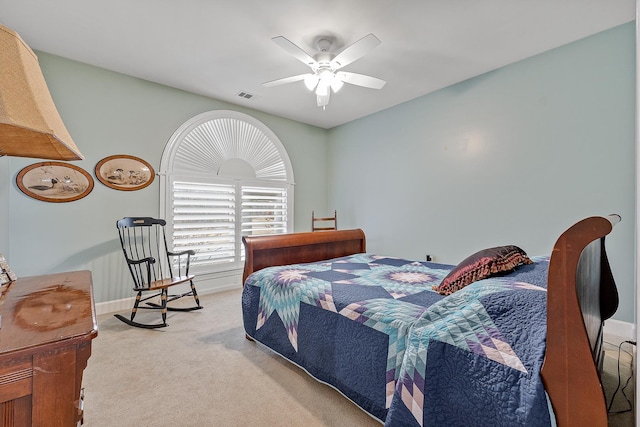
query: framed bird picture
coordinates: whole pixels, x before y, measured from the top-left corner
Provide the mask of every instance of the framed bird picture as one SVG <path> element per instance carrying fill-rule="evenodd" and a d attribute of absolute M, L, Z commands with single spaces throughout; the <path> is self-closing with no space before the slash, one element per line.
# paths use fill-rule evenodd
<path fill-rule="evenodd" d="M 61 162 L 40 162 L 28 166 L 22 169 L 18 174 L 16 178 L 16 182 L 21 191 L 28 196 L 38 200 L 57 203 L 75 201 L 87 196 L 92 190 L 94 186 L 94 182 L 92 176 L 85 170 L 75 165 Z"/>
<path fill-rule="evenodd" d="M 95 174 L 98 180 L 108 187 L 118 190 L 125 191 L 133 191 L 142 189 L 148 186 L 153 182 L 155 175 L 153 167 L 146 161 L 137 157 L 128 155 L 113 155 L 103 159 L 95 166 Z"/>

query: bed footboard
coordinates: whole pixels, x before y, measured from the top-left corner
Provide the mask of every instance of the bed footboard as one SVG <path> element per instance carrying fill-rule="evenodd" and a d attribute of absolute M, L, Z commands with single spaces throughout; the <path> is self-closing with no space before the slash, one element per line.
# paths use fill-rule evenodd
<path fill-rule="evenodd" d="M 604 240 L 620 219 L 617 214 L 607 217 L 591 217 L 578 222 L 559 237 L 554 247 L 549 266 L 548 282 L 547 331 L 546 355 L 541 373 L 545 387 L 551 400 L 558 426 L 608 426 L 605 397 L 600 378 L 602 351 L 603 322 L 614 314 L 618 305 L 618 295 L 606 254 Z"/>
<path fill-rule="evenodd" d="M 366 248 L 365 234 L 361 229 L 343 230 L 314 232 L 261 236 L 243 236 L 243 243 L 245 247 L 245 262 L 243 276 L 243 284 L 251 273 L 267 267 L 319 261 L 365 252 Z"/>

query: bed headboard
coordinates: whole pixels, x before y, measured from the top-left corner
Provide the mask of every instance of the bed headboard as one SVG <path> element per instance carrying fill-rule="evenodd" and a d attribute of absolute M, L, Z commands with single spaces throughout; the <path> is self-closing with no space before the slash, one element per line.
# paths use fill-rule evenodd
<path fill-rule="evenodd" d="M 251 273 L 266 267 L 318 261 L 366 252 L 366 241 L 364 232 L 360 229 L 324 231 L 288 234 L 284 235 L 246 236 L 242 238 L 245 249 L 245 263 L 243 275 L 243 284 Z"/>
<path fill-rule="evenodd" d="M 555 411 L 558 426 L 591 425 L 607 425 L 606 403 L 600 379 L 600 372 L 602 361 L 602 344 L 603 322 L 614 314 L 618 305 L 618 294 L 605 250 L 605 237 L 621 219 L 617 214 L 606 217 L 592 217 L 584 219 L 565 231 L 558 239 L 554 247 L 550 261 L 548 279 L 547 332 L 547 349 L 541 375 Z"/>

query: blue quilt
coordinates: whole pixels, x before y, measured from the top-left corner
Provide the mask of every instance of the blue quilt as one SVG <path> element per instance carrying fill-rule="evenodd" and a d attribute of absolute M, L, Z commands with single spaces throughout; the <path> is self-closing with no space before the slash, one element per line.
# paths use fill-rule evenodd
<path fill-rule="evenodd" d="M 266 268 L 253 274 L 247 279 L 243 292 L 243 321 L 247 334 L 305 369 L 316 378 L 333 386 L 369 413 L 389 426 L 550 426 L 550 415 L 540 373 L 545 351 L 547 257 L 533 257 L 534 264 L 519 267 L 513 273 L 476 282 L 445 298 L 432 290 L 448 273 L 453 266 L 366 254 L 357 254 L 323 262 Z"/>

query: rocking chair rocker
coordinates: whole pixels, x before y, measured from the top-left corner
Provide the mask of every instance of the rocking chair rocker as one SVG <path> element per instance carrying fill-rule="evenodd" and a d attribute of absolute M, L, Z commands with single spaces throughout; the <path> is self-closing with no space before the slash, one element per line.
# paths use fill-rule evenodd
<path fill-rule="evenodd" d="M 189 273 L 190 257 L 196 253 L 192 250 L 177 252 L 172 252 L 167 249 L 165 230 L 166 221 L 147 217 L 128 217 L 117 221 L 116 225 L 118 230 L 123 252 L 134 283 L 133 290 L 137 292 L 133 308 L 129 319 L 119 314 L 113 315 L 118 319 L 132 326 L 150 329 L 166 327 L 166 311 L 192 311 L 202 308 L 193 280 L 195 276 Z M 161 311 L 162 323 L 154 324 L 139 323 L 134 321 L 138 309 L 155 309 Z M 184 308 L 170 307 L 166 304 L 186 296 L 193 296 L 197 305 Z M 182 294 L 169 295 L 167 288 L 188 282 L 191 290 Z M 160 304 L 145 301 L 160 296 Z M 142 297 L 144 292 L 152 292 L 152 294 Z M 140 302 L 146 302 L 146 306 L 139 306 Z"/>

